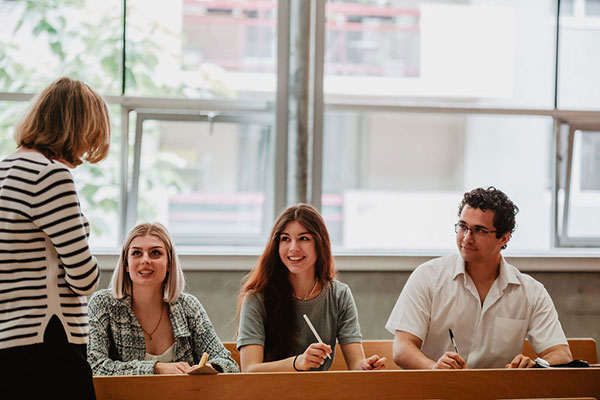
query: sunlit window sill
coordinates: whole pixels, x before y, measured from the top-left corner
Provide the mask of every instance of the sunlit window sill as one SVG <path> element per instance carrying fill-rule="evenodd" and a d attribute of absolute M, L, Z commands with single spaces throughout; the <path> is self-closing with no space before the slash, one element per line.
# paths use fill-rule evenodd
<path fill-rule="evenodd" d="M 422 263 L 436 257 L 456 253 L 451 249 L 439 250 L 395 250 L 391 251 L 334 249 L 334 257 L 338 271 L 411 271 Z M 561 248 L 544 251 L 531 251 L 527 252 L 507 250 L 504 254 L 508 261 L 524 272 L 600 272 L 600 248 Z M 253 247 L 195 247 L 181 249 L 178 253 L 183 266 L 184 270 L 215 271 L 249 271 L 255 264 L 263 249 Z M 99 250 L 94 252 L 103 270 L 112 270 L 117 263 L 119 255 L 116 250 Z"/>

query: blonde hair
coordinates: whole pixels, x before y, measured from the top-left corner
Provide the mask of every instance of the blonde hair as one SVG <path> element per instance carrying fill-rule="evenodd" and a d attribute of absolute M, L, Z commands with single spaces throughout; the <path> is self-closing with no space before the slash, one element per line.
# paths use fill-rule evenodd
<path fill-rule="evenodd" d="M 18 147 L 34 149 L 45 155 L 48 159 L 62 159 L 74 166 L 80 165 L 84 161 L 96 163 L 104 159 L 108 154 L 110 138 L 110 120 L 107 106 L 102 97 L 83 82 L 64 77 L 55 81 L 42 91 L 33 103 L 28 113 L 16 128 L 15 137 Z"/>
<path fill-rule="evenodd" d="M 132 282 L 130 277 L 126 270 L 128 266 L 127 261 L 127 255 L 132 242 L 136 237 L 151 235 L 159 239 L 165 247 L 168 261 L 168 268 L 167 277 L 165 278 L 163 296 L 164 301 L 171 303 L 177 301 L 185 286 L 185 278 L 174 246 L 171 238 L 166 228 L 161 223 L 143 223 L 138 225 L 131 229 L 122 247 L 119 260 L 111 279 L 110 288 L 113 297 L 119 299 L 132 294 Z"/>

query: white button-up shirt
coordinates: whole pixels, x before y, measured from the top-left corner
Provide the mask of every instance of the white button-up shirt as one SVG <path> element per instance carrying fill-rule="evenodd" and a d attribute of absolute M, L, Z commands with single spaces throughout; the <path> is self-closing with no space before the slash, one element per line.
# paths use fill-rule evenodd
<path fill-rule="evenodd" d="M 446 351 L 454 351 L 449 335 L 449 329 L 452 329 L 459 352 L 470 368 L 502 368 L 521 352 L 526 337 L 538 354 L 553 345 L 568 344 L 550 296 L 542 284 L 501 259 L 499 275 L 490 289 L 482 306 L 478 292 L 471 278 L 465 271 L 465 265 L 460 255 L 452 255 L 431 260 L 421 265 L 411 274 L 398 299 L 385 328 L 394 334 L 396 330 L 408 332 L 420 338 L 423 342 L 421 351 L 430 358 L 437 361 Z"/>

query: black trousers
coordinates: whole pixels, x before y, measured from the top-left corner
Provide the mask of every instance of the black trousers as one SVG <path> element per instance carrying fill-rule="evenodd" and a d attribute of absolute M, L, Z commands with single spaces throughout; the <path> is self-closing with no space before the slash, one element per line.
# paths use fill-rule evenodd
<path fill-rule="evenodd" d="M 35 398 L 39 400 L 41 395 L 45 398 L 72 399 L 95 399 L 95 395 L 91 369 L 87 361 L 86 345 L 69 344 L 66 334 L 58 317 L 54 315 L 51 319 L 44 334 L 44 342 L 39 344 L 16 347 L 0 350 L 0 388 L 2 400 Z"/>

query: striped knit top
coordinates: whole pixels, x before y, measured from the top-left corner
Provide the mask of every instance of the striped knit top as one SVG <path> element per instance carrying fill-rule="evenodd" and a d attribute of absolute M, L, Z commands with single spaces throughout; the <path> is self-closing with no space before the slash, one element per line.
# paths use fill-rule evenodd
<path fill-rule="evenodd" d="M 88 247 L 89 225 L 82 213 L 70 170 L 62 163 L 50 160 L 38 152 L 16 152 L 0 162 L 0 349 L 43 342 L 44 331 L 51 317 L 56 314 L 63 325 L 70 343 L 79 344 L 87 343 L 88 329 L 87 296 L 96 289 L 99 278 L 99 268 Z"/>

